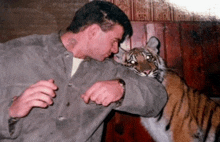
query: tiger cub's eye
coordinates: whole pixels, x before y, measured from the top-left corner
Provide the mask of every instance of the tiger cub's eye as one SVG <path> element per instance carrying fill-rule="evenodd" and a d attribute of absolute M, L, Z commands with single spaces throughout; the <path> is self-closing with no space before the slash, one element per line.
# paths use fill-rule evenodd
<path fill-rule="evenodd" d="M 146 58 L 147 61 L 150 62 L 151 62 L 153 57 L 151 55 L 147 55 Z"/>
<path fill-rule="evenodd" d="M 135 64 L 135 61 L 133 60 L 130 62 L 133 64 Z"/>

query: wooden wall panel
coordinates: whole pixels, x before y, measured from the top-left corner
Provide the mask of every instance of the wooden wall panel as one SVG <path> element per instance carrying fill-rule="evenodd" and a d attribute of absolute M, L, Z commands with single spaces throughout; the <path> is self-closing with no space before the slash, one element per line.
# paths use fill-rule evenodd
<path fill-rule="evenodd" d="M 0 0 L 0 42 L 5 42 L 12 39 L 33 34 L 49 34 L 53 32 L 56 32 L 60 30 L 65 30 L 67 26 L 69 26 L 70 22 L 71 22 L 76 10 L 80 7 L 86 3 L 90 0 L 63 0 L 59 1 L 37 0 Z"/>
<path fill-rule="evenodd" d="M 137 47 L 141 47 L 145 45 L 146 43 L 146 39 L 147 41 L 146 36 L 146 32 L 145 23 L 141 22 L 132 22 L 133 31 L 133 35 L 131 39 L 131 48 Z"/>
<path fill-rule="evenodd" d="M 132 11 L 133 15 L 132 20 L 141 21 L 151 21 L 153 19 L 152 14 L 152 0 L 134 0 L 133 3 L 133 13 Z"/>
<path fill-rule="evenodd" d="M 220 57 L 220 23 L 216 23 L 215 26 L 215 36 L 218 44 L 217 44 L 219 56 L 218 55 L 219 59 L 220 59 L 219 55 Z"/>
<path fill-rule="evenodd" d="M 204 65 L 206 69 L 210 64 L 217 62 L 219 62 L 218 56 L 219 54 L 218 47 L 218 43 L 217 39 L 219 35 L 217 35 L 216 28 L 215 24 L 210 22 L 211 23 L 200 23 L 199 25 L 199 29 L 200 45 L 202 48 L 204 56 L 204 60 L 205 64 Z"/>
<path fill-rule="evenodd" d="M 173 21 L 193 21 L 193 16 L 188 13 L 181 10 L 175 9 L 173 11 Z"/>
<path fill-rule="evenodd" d="M 171 21 L 173 20 L 171 15 L 172 11 L 170 5 L 163 0 L 157 0 L 153 1 L 153 20 L 156 21 Z"/>
<path fill-rule="evenodd" d="M 159 22 L 164 21 L 168 22 L 173 21 L 217 21 L 216 17 L 212 15 L 208 15 L 206 16 L 202 15 L 197 15 L 192 12 L 190 12 L 185 9 L 181 9 L 176 6 L 174 6 L 168 2 L 164 0 L 106 0 L 118 5 L 122 10 L 126 11 L 125 12 L 132 21 L 161 21 Z"/>
<path fill-rule="evenodd" d="M 168 67 L 174 70 L 181 76 L 183 76 L 183 66 L 182 51 L 180 41 L 181 41 L 180 30 L 180 24 L 178 23 L 166 23 L 165 28 L 165 57 L 166 55 L 165 60 Z"/>
<path fill-rule="evenodd" d="M 164 36 L 164 32 L 165 26 L 164 28 L 164 23 L 158 23 L 150 22 L 145 24 L 147 35 L 146 34 L 147 38 L 147 41 L 153 36 L 157 37 L 160 41 L 161 42 L 160 49 L 160 55 L 164 60 L 165 58 L 165 51 Z"/>
<path fill-rule="evenodd" d="M 201 40 L 200 44 L 202 48 L 204 57 L 204 67 L 203 69 L 205 73 L 205 78 L 204 82 L 205 82 L 204 92 L 210 96 L 215 96 L 215 94 L 220 94 L 220 59 L 219 40 L 220 32 L 218 29 L 218 24 L 214 22 L 215 23 L 211 22 L 206 24 L 202 23 L 200 24 L 200 28 L 199 30 L 201 38 Z"/>
<path fill-rule="evenodd" d="M 164 34 L 164 30 L 165 28 L 164 23 L 160 23 L 146 22 L 132 22 L 133 29 L 134 33 L 131 39 L 131 48 L 137 47 L 141 47 L 145 46 L 147 41 L 153 36 L 157 37 L 160 40 L 161 44 L 160 54 L 164 59 L 165 57 L 165 53 Z"/>
<path fill-rule="evenodd" d="M 183 51 L 183 65 L 184 77 L 188 85 L 194 88 L 196 88 L 200 90 L 204 87 L 205 83 L 204 81 L 205 79 L 204 70 L 203 72 L 204 64 L 202 48 L 199 43 L 200 38 L 198 35 L 199 25 L 197 24 L 192 24 L 184 23 L 180 25 L 182 26 L 181 30 L 181 43 Z"/>

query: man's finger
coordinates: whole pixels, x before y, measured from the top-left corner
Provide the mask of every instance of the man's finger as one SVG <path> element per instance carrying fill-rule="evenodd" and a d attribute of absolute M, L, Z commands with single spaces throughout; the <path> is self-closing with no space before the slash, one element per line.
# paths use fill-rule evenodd
<path fill-rule="evenodd" d="M 31 96 L 33 97 L 29 100 L 39 100 L 44 102 L 48 104 L 48 105 L 52 105 L 53 103 L 53 99 L 47 95 L 43 93 L 37 92 L 39 93 L 37 93 L 34 95 Z"/>
<path fill-rule="evenodd" d="M 95 84 L 89 88 L 85 93 L 81 95 L 81 99 L 82 97 L 85 103 L 89 103 L 89 100 L 91 99 L 92 93 L 93 95 L 96 90 L 97 90 L 96 86 L 98 85 Z"/>
<path fill-rule="evenodd" d="M 46 80 L 42 80 L 38 82 L 31 86 L 31 87 L 42 86 L 46 86 L 54 90 L 57 90 L 58 89 L 57 85 L 54 84 L 54 80 L 52 79 L 51 79 L 47 81 Z"/>
<path fill-rule="evenodd" d="M 33 101 L 29 101 L 28 104 L 29 106 L 33 107 L 37 107 L 44 108 L 48 107 L 48 104 L 46 102 L 39 100 L 31 100 Z"/>
<path fill-rule="evenodd" d="M 31 88 L 29 92 L 31 93 L 29 94 L 34 94 L 40 92 L 52 97 L 55 97 L 56 95 L 54 91 L 55 90 L 51 90 L 53 89 L 46 87 L 48 86 L 36 86 L 38 87 Z"/>
<path fill-rule="evenodd" d="M 90 99 L 91 98 L 87 95 L 83 94 L 82 96 L 81 94 L 81 97 L 84 101 L 87 105 L 88 104 Z"/>

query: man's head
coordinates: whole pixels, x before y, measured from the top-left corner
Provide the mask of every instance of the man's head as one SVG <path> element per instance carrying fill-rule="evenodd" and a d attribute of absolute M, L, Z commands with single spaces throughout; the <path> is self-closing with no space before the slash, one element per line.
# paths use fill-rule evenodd
<path fill-rule="evenodd" d="M 130 36 L 128 37 L 132 36 L 133 32 L 131 24 L 128 18 L 124 12 L 119 8 L 115 5 L 109 2 L 101 1 L 93 1 L 91 2 L 86 4 L 76 12 L 74 17 L 70 25 L 67 29 L 67 31 L 72 31 L 73 33 L 77 33 L 84 30 L 89 26 L 93 24 L 97 24 L 101 27 L 102 31 L 106 32 L 112 30 L 115 25 L 118 24 L 123 27 L 124 31 L 124 33 L 120 42 L 123 42 L 125 38 L 125 37 Z"/>

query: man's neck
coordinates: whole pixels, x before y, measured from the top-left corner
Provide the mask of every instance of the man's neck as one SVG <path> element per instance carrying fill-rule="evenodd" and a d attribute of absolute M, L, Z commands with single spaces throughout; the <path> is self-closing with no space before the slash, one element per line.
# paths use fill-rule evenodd
<path fill-rule="evenodd" d="M 65 33 L 61 36 L 61 40 L 65 48 L 69 51 L 73 53 L 74 57 L 82 59 L 86 58 L 85 57 L 84 52 L 83 54 L 83 49 L 85 45 L 84 44 L 83 46 L 84 42 L 80 42 L 78 41 L 82 40 L 82 35 L 83 37 L 82 33 L 79 33 L 75 34 L 71 32 L 67 32 Z"/>

